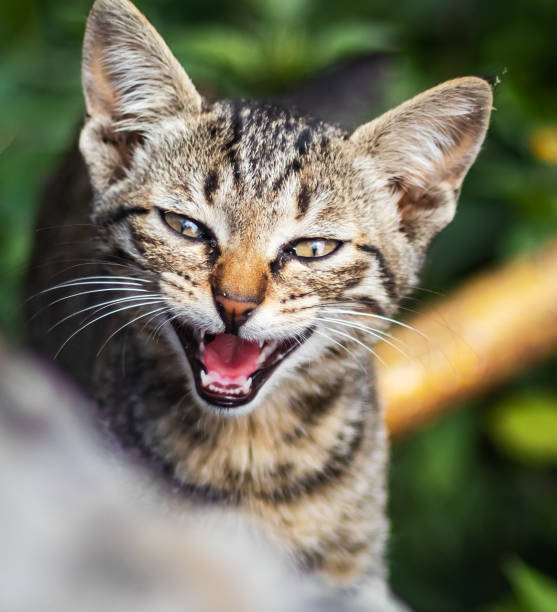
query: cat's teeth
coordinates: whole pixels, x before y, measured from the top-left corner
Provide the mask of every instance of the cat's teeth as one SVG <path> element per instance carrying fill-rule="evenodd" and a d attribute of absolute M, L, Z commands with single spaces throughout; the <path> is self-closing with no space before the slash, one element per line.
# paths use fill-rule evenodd
<path fill-rule="evenodd" d="M 252 379 L 249 377 L 241 387 L 230 387 L 224 388 L 218 385 L 210 384 L 207 388 L 211 391 L 217 393 L 229 395 L 247 395 L 251 389 L 251 385 Z"/>
<path fill-rule="evenodd" d="M 260 340 L 259 343 L 259 348 L 261 349 L 263 346 L 265 342 L 264 340 Z"/>
<path fill-rule="evenodd" d="M 201 342 L 199 344 L 200 353 L 203 354 L 205 350 L 206 346 L 202 339 Z"/>
<path fill-rule="evenodd" d="M 211 375 L 201 370 L 200 375 L 202 386 L 207 389 L 216 393 L 228 395 L 246 395 L 250 392 L 252 383 L 252 377 L 246 379 L 241 386 L 222 385 L 214 382 Z"/>
<path fill-rule="evenodd" d="M 243 394 L 247 394 L 251 389 L 252 379 L 253 378 L 249 377 L 242 386 L 241 389 L 241 390 Z"/>
<path fill-rule="evenodd" d="M 266 344 L 260 354 L 257 361 L 257 365 L 260 365 L 265 362 L 268 357 L 272 354 L 278 345 L 278 341 L 271 341 Z"/>

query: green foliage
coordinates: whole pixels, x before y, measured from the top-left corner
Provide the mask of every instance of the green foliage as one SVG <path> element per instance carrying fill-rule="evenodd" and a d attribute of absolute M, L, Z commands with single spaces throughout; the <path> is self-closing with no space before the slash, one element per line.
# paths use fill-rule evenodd
<path fill-rule="evenodd" d="M 506 573 L 517 597 L 524 610 L 531 612 L 555 612 L 557 609 L 557 581 L 551 579 L 545 575 L 529 567 L 520 561 L 516 560 L 508 564 Z"/>
<path fill-rule="evenodd" d="M 181 29 L 167 37 L 175 54 L 184 64 L 204 66 L 214 80 L 233 93 L 247 91 L 253 94 L 263 94 L 288 86 L 344 58 L 359 54 L 391 48 L 395 29 L 385 24 L 365 24 L 350 22 L 334 24 L 313 32 L 303 24 L 288 24 L 278 21 L 273 21 L 249 30 L 220 25 Z"/>
<path fill-rule="evenodd" d="M 511 585 L 514 597 L 488 607 L 485 612 L 554 612 L 557 608 L 557 582 L 546 575 L 530 567 L 519 560 L 514 560 L 506 564 L 505 573 Z"/>
<path fill-rule="evenodd" d="M 531 392 L 526 395 L 514 395 L 504 399 L 491 413 L 490 426 L 490 434 L 496 445 L 513 459 L 527 463 L 538 464 L 557 464 L 557 394 L 543 394 Z"/>
<path fill-rule="evenodd" d="M 153 20 L 201 90 L 215 96 L 268 96 L 286 91 L 335 62 L 375 50 L 390 52 L 391 71 L 381 108 L 369 108 L 369 117 L 443 80 L 468 74 L 498 75 L 502 81 L 495 89 L 495 111 L 485 149 L 466 180 L 456 220 L 433 244 L 421 286 L 446 292 L 483 267 L 534 247 L 557 232 L 557 165 L 543 155 L 539 137 L 557 126 L 557 48 L 554 29 L 557 18 L 556 0 L 504 0 L 452 2 L 437 0 L 239 0 L 233 3 L 222 0 L 136 0 L 139 7 Z M 557 484 L 554 430 L 557 363 L 555 359 L 394 447 L 391 502 L 392 528 L 391 562 L 394 588 L 420 612 L 470 612 L 500 601 L 499 612 L 539 611 L 537 593 L 553 593 L 533 570 L 519 564 L 502 573 L 504 559 L 519 557 L 548 574 L 556 573 L 557 539 Z M 80 46 L 89 0 L 4 0 L 0 6 L 0 325 L 6 334 L 17 335 L 20 305 L 18 291 L 32 239 L 38 188 L 76 131 L 83 109 L 79 81 Z M 427 293 L 417 293 L 417 310 Z"/>
<path fill-rule="evenodd" d="M 501 402 L 493 395 L 484 402 L 466 406 L 424 430 L 421 434 L 399 442 L 393 450 L 390 509 L 392 532 L 390 552 L 392 578 L 398 593 L 419 611 L 462 612 L 483 609 L 493 602 L 502 602 L 488 612 L 511 612 L 512 607 L 500 608 L 508 603 L 509 593 L 505 560 L 518 555 L 528 559 L 547 572 L 555 574 L 555 552 L 557 548 L 557 491 L 555 475 L 551 470 L 539 467 L 534 471 L 502 457 L 483 432 L 490 419 L 490 405 Z"/>

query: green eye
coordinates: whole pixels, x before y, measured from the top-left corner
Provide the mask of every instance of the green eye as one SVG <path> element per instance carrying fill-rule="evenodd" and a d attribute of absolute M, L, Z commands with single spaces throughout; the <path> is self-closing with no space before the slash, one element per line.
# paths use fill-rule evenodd
<path fill-rule="evenodd" d="M 341 244 L 341 241 L 328 239 L 316 238 L 311 238 L 309 239 L 303 239 L 296 242 L 292 245 L 292 251 L 297 257 L 305 259 L 311 259 L 320 258 L 330 254 L 337 250 Z"/>
<path fill-rule="evenodd" d="M 205 237 L 205 233 L 199 224 L 191 219 L 171 212 L 164 212 L 162 215 L 163 219 L 167 225 L 175 231 L 189 238 L 198 239 Z"/>

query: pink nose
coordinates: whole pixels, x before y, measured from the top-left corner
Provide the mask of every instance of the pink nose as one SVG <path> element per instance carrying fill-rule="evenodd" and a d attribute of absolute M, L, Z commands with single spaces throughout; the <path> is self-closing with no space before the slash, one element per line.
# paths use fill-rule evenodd
<path fill-rule="evenodd" d="M 256 302 L 236 298 L 236 299 L 220 294 L 216 294 L 215 300 L 219 313 L 225 324 L 227 333 L 236 333 L 241 325 L 245 323 L 252 312 L 258 305 Z"/>

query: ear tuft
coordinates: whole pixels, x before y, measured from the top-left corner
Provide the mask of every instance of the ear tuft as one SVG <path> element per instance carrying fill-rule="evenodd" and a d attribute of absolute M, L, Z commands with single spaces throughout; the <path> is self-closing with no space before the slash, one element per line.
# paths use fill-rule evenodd
<path fill-rule="evenodd" d="M 351 138 L 362 154 L 373 158 L 374 164 L 398 196 L 402 230 L 414 239 L 421 238 L 425 242 L 453 218 L 456 200 L 463 180 L 479 151 L 487 130 L 492 104 L 492 90 L 485 80 L 473 76 L 446 82 L 415 97 L 356 130 Z"/>

